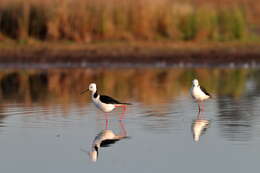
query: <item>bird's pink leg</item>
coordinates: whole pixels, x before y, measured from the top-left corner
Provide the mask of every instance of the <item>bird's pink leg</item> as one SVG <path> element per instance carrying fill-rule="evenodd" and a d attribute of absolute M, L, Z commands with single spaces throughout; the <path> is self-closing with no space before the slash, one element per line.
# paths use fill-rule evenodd
<path fill-rule="evenodd" d="M 126 109 L 126 108 L 125 104 L 122 108 L 123 108 L 122 113 L 120 117 L 120 121 L 121 120 L 124 118 Z"/>
<path fill-rule="evenodd" d="M 204 102 L 202 100 L 202 111 L 204 111 Z"/>
<path fill-rule="evenodd" d="M 198 101 L 198 106 L 199 112 L 201 112 L 200 103 L 200 101 Z"/>

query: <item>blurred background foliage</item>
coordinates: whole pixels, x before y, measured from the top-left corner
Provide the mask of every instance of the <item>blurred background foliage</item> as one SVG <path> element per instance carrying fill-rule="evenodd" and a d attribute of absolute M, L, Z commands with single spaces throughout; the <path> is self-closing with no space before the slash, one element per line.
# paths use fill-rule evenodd
<path fill-rule="evenodd" d="M 77 42 L 91 42 L 107 40 L 131 41 L 136 40 L 161 40 L 184 41 L 221 41 L 244 40 L 253 40 L 257 38 L 260 30 L 260 22 L 257 17 L 260 16 L 260 1 L 252 0 L 25 0 L 1 0 L 0 5 L 0 40 L 14 39 L 23 42 L 30 40 L 49 41 L 71 40 Z"/>

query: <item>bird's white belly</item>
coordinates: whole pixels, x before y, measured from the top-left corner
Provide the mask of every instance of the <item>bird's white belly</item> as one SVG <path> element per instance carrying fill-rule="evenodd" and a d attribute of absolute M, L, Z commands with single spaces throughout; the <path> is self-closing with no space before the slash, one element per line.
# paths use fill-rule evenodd
<path fill-rule="evenodd" d="M 205 94 L 198 88 L 192 88 L 191 93 L 193 98 L 199 101 L 201 101 L 205 100 L 209 98 L 209 96 Z"/>
<path fill-rule="evenodd" d="M 112 104 L 107 104 L 103 103 L 98 100 L 96 100 L 94 99 L 93 101 L 96 107 L 103 111 L 104 112 L 111 112 L 114 108 L 115 110 L 115 106 Z"/>

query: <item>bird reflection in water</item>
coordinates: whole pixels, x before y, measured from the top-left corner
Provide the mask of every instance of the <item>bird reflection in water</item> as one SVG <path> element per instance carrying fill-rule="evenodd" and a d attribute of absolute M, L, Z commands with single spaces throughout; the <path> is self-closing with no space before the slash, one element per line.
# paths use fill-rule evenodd
<path fill-rule="evenodd" d="M 106 129 L 102 130 L 95 138 L 92 144 L 91 151 L 88 153 L 91 161 L 96 162 L 98 158 L 100 150 L 100 148 L 105 147 L 109 147 L 110 145 L 115 143 L 123 139 L 128 138 L 127 136 L 127 132 L 124 126 L 124 125 L 123 121 L 119 121 L 120 129 L 120 133 L 118 134 L 116 134 L 111 130 L 106 127 Z"/>
<path fill-rule="evenodd" d="M 200 136 L 204 134 L 209 127 L 210 121 L 205 119 L 203 116 L 202 114 L 201 116 L 201 112 L 199 112 L 196 118 L 192 123 L 193 141 L 194 140 L 195 142 L 199 142 L 200 138 Z"/>

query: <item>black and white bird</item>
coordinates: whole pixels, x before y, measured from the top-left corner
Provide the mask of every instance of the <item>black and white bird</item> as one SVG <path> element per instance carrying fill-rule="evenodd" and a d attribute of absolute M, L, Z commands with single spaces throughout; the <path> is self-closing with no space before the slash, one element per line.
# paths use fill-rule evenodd
<path fill-rule="evenodd" d="M 212 97 L 206 90 L 206 89 L 202 87 L 199 85 L 199 81 L 196 79 L 195 78 L 192 82 L 191 92 L 191 96 L 197 101 L 199 109 L 199 113 L 202 110 L 204 110 L 203 101 L 204 101 Z M 200 103 L 201 101 L 202 103 L 202 108 L 201 110 Z"/>
<path fill-rule="evenodd" d="M 113 144 L 122 139 L 127 138 L 126 134 L 121 135 L 117 135 L 111 130 L 102 130 L 95 138 L 92 144 L 91 151 L 88 153 L 91 160 L 91 161 L 96 162 L 98 158 L 100 148 L 103 147 L 108 147 L 112 144 Z"/>
<path fill-rule="evenodd" d="M 97 108 L 106 113 L 113 111 L 116 107 L 122 107 L 125 112 L 125 110 L 127 105 L 132 105 L 129 103 L 124 103 L 116 100 L 108 96 L 104 95 L 100 95 L 97 91 L 97 87 L 95 83 L 91 83 L 88 89 L 81 92 L 81 94 L 85 93 L 88 90 L 92 92 L 92 93 L 91 97 L 93 102 Z"/>

